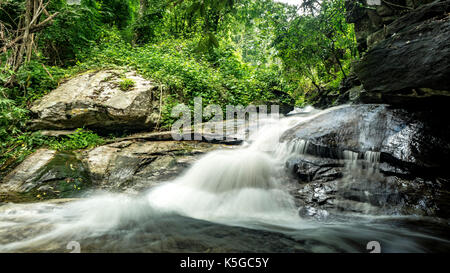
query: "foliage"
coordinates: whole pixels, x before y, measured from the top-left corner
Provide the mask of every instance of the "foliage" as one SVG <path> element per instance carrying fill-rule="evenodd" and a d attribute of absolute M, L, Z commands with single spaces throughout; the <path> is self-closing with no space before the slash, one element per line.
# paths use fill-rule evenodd
<path fill-rule="evenodd" d="M 94 147 L 103 144 L 105 140 L 99 136 L 91 131 L 79 128 L 72 134 L 68 135 L 59 141 L 53 141 L 49 146 L 53 149 L 60 151 L 67 151 L 80 149 Z"/>
<path fill-rule="evenodd" d="M 15 25 L 19 24 L 20 15 L 25 9 L 24 3 L 23 1 L 11 0 L 4 0 L 0 1 L 0 22 L 1 22 L 8 26 Z"/>
<path fill-rule="evenodd" d="M 120 88 L 123 91 L 127 91 L 131 89 L 135 86 L 135 81 L 131 79 L 123 78 L 125 79 L 122 79 L 120 83 L 119 82 Z"/>
<path fill-rule="evenodd" d="M 44 56 L 47 60 L 47 64 L 64 66 L 73 65 L 76 61 L 76 57 L 78 53 L 87 49 L 94 45 L 100 37 L 103 29 L 101 22 L 102 17 L 99 8 L 99 4 L 94 0 L 83 0 L 81 5 L 69 5 L 63 0 L 52 1 L 49 9 L 61 12 L 54 20 L 52 26 L 42 32 L 39 41 L 39 45 Z"/>
<path fill-rule="evenodd" d="M 17 106 L 15 101 L 5 98 L 0 95 L 0 141 L 3 142 L 10 136 L 14 136 L 19 134 L 25 125 L 25 118 L 28 111 L 24 109 Z"/>
<path fill-rule="evenodd" d="M 285 69 L 285 75 L 294 81 L 297 81 L 305 86 L 305 82 L 310 82 L 319 92 L 324 88 L 332 88 L 337 89 L 342 79 L 346 77 L 348 72 L 351 61 L 357 57 L 356 42 L 353 26 L 345 22 L 345 13 L 344 0 L 330 0 L 328 1 L 311 1 L 309 8 L 313 12 L 317 10 L 318 4 L 318 14 L 310 14 L 297 17 L 281 28 L 274 43 L 279 52 L 279 55 L 283 62 Z M 306 92 L 311 90 L 303 90 Z"/>
<path fill-rule="evenodd" d="M 103 0 L 97 1 L 99 4 L 99 10 L 101 15 L 101 19 L 103 23 L 109 26 L 117 26 L 118 29 L 122 30 L 126 28 L 134 19 L 137 7 L 139 4 L 139 0 Z"/>
<path fill-rule="evenodd" d="M 242 57 L 228 45 L 222 45 L 211 53 L 212 57 L 203 55 L 199 56 L 196 51 L 198 40 L 185 40 L 176 40 L 164 41 L 158 44 L 149 44 L 139 47 L 133 47 L 125 43 L 114 42 L 95 48 L 86 59 L 86 64 L 93 66 L 127 66 L 136 70 L 143 76 L 157 81 L 165 85 L 164 96 L 164 105 L 168 108 L 163 111 L 163 119 L 164 125 L 169 126 L 173 121 L 169 114 L 172 106 L 178 103 L 184 103 L 192 107 L 194 97 L 202 96 L 204 104 L 217 104 L 224 107 L 228 104 L 240 104 L 244 105 L 268 101 L 275 101 L 280 99 L 279 92 L 286 92 L 287 85 L 280 80 L 278 66 L 256 67 L 242 61 Z"/>
<path fill-rule="evenodd" d="M 167 14 L 167 9 L 168 5 L 166 0 L 141 0 L 145 5 L 141 10 L 140 14 L 132 25 L 132 27 L 134 34 L 134 42 L 141 45 L 151 42 L 156 42 L 161 40 L 167 36 L 168 30 L 165 25 L 166 18 Z"/>
<path fill-rule="evenodd" d="M 267 104 L 274 103 L 292 105 L 292 96 L 298 105 L 308 103 L 306 96 L 323 95 L 319 92 L 326 88 L 336 89 L 342 79 L 347 76 L 351 61 L 358 57 L 353 27 L 345 21 L 344 0 L 304 0 L 301 6 L 303 13 L 298 13 L 298 8 L 270 0 L 82 0 L 81 5 L 68 5 L 65 0 L 52 0 L 47 8 L 50 13 L 59 12 L 52 25 L 37 34 L 33 58 L 16 72 L 4 69 L 0 75 L 1 87 L 12 74 L 16 79 L 16 85 L 0 89 L 0 173 L 6 167 L 21 161 L 24 157 L 39 147 L 46 146 L 60 150 L 80 149 L 102 144 L 104 140 L 93 132 L 80 129 L 74 134 L 58 139 L 27 131 L 27 123 L 30 118 L 27 110 L 33 101 L 40 98 L 55 88 L 65 79 L 90 69 L 121 67 L 136 70 L 139 74 L 165 86 L 157 93 L 162 105 L 162 126 L 168 128 L 174 121 L 170 114 L 172 107 L 181 102 L 192 108 L 195 97 L 201 96 L 204 104 L 229 105 Z M 0 2 L 0 22 L 6 25 L 17 24 L 23 13 L 25 0 L 5 0 Z M 128 90 L 135 85 L 131 79 L 123 79 L 120 83 L 121 89 Z M 0 64 L 4 63 L 9 51 L 0 53 Z"/>

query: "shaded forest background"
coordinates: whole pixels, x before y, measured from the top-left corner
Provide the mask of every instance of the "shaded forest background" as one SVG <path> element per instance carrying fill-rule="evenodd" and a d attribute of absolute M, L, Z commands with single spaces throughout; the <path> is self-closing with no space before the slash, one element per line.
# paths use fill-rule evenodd
<path fill-rule="evenodd" d="M 37 148 L 46 145 L 65 150 L 84 148 L 101 143 L 106 138 L 84 129 L 69 137 L 51 138 L 27 130 L 27 123 L 30 118 L 28 109 L 32 102 L 40 98 L 58 86 L 63 80 L 83 72 L 105 68 L 124 67 L 135 70 L 145 77 L 164 85 L 164 107 L 162 115 L 162 129 L 169 128 L 174 121 L 170 116 L 171 107 L 181 102 L 192 106 L 194 97 L 201 96 L 204 104 L 234 105 L 263 104 L 275 103 L 301 106 L 307 104 L 326 90 L 326 94 L 338 94 L 340 83 L 350 74 L 350 64 L 359 57 L 353 25 L 346 22 L 345 0 L 310 0 L 300 1 L 297 7 L 270 0 L 83 0 L 0 0 L 0 138 L 1 144 L 0 171 L 11 163 L 19 161 Z"/>

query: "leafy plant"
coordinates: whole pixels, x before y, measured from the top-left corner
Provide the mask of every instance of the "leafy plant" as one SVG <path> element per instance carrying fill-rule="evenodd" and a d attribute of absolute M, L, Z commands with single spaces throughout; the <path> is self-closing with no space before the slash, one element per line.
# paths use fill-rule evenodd
<path fill-rule="evenodd" d="M 22 108 L 16 106 L 16 102 L 12 100 L 5 98 L 0 95 L 0 139 L 3 143 L 8 137 L 14 136 L 20 133 L 23 129 L 25 125 L 25 118 L 28 112 L 28 111 Z"/>
<path fill-rule="evenodd" d="M 72 134 L 66 136 L 60 141 L 55 141 L 50 144 L 50 148 L 60 151 L 67 151 L 80 149 L 93 147 L 104 143 L 104 139 L 91 131 L 86 130 L 81 128 L 79 128 Z"/>
<path fill-rule="evenodd" d="M 341 80 L 347 77 L 348 72 L 351 61 L 358 57 L 355 35 L 353 26 L 347 23 L 345 17 L 345 0 L 339 0 L 321 1 L 313 0 L 304 2 L 303 8 L 312 12 L 302 16 L 298 16 L 283 26 L 284 31 L 280 31 L 274 43 L 285 68 L 285 75 L 292 80 L 298 82 L 300 86 L 308 86 L 308 81 L 319 92 L 325 88 L 337 89 Z M 303 92 L 305 93 L 312 90 L 310 89 Z"/>
<path fill-rule="evenodd" d="M 132 89 L 135 85 L 136 84 L 134 80 L 125 78 L 124 79 L 123 78 L 119 84 L 121 90 L 124 91 L 128 91 Z"/>

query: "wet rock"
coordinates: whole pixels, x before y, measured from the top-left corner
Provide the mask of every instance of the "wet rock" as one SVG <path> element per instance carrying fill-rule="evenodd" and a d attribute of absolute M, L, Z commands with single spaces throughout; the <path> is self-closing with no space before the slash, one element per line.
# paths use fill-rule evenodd
<path fill-rule="evenodd" d="M 89 188 L 91 183 L 85 166 L 74 153 L 58 152 L 46 149 L 40 149 L 30 156 L 18 166 L 1 181 L 0 186 L 0 196 L 1 200 L 18 202 L 22 201 L 41 200 L 51 198 L 62 198 L 71 197 L 79 194 L 81 190 Z"/>
<path fill-rule="evenodd" d="M 130 193 L 137 193 L 161 182 L 169 180 L 178 175 L 204 153 L 219 148 L 227 148 L 223 145 L 190 141 L 133 141 L 129 140 L 108 144 L 91 149 L 72 152 L 61 152 L 45 149 L 39 150 L 30 156 L 3 179 L 0 184 L 0 201 L 7 202 L 20 202 L 79 196 L 99 189 L 118 192 L 126 191 Z"/>
<path fill-rule="evenodd" d="M 323 158 L 319 158 L 306 155 L 295 159 L 292 159 L 287 165 L 288 168 L 292 167 L 294 173 L 301 183 L 303 182 L 320 181 L 327 182 L 342 177 L 342 168 L 344 165 L 343 163 L 333 159 Z"/>
<path fill-rule="evenodd" d="M 314 207 L 308 206 L 304 206 L 299 209 L 299 213 L 300 217 L 307 218 L 314 218 L 318 220 L 322 220 L 326 219 L 329 215 L 329 214 L 326 210 L 320 209 L 318 209 Z"/>
<path fill-rule="evenodd" d="M 159 111 L 159 102 L 154 95 L 154 90 L 158 88 L 156 84 L 141 77 L 134 72 L 124 72 L 113 70 L 104 70 L 82 74 L 69 80 L 33 104 L 30 110 L 35 118 L 30 125 L 34 129 L 56 129 L 61 130 L 85 127 L 104 131 L 119 131 L 128 130 L 132 131 L 150 129 L 158 123 Z M 121 88 L 121 82 L 125 79 L 131 80 L 134 84 L 127 89 Z"/>
<path fill-rule="evenodd" d="M 379 152 L 381 162 L 387 162 L 401 169 L 408 169 L 412 172 L 445 172 L 446 165 L 442 163 L 450 161 L 450 144 L 448 140 L 450 136 L 450 122 L 442 122 L 441 117 L 430 112 L 412 112 L 400 109 L 393 109 L 386 105 L 349 105 L 333 108 L 307 122 L 300 124 L 289 130 L 281 137 L 281 141 L 291 141 L 301 139 L 308 142 L 306 153 L 317 156 L 338 159 L 344 159 L 343 151 L 358 152 L 361 159 L 367 151 Z"/>
<path fill-rule="evenodd" d="M 66 136 L 77 133 L 76 132 L 76 130 L 43 130 L 39 131 L 39 133 L 44 136 L 57 137 Z"/>
<path fill-rule="evenodd" d="M 388 103 L 393 105 L 432 106 L 437 104 L 446 105 L 450 100 L 450 61 L 450 34 L 450 1 L 435 1 L 410 12 L 369 36 L 368 41 L 370 49 L 354 67 L 355 72 L 363 84 L 364 88 L 370 95 L 361 97 L 361 102 L 368 103 Z"/>
<path fill-rule="evenodd" d="M 448 217 L 449 181 L 446 162 L 450 161 L 450 125 L 431 112 L 415 112 L 391 108 L 385 105 L 347 105 L 330 109 L 290 129 L 281 137 L 281 141 L 299 141 L 304 143 L 301 150 L 286 163 L 286 167 L 297 181 L 298 192 L 294 194 L 301 205 L 331 211 L 338 211 L 381 214 L 413 214 Z"/>
<path fill-rule="evenodd" d="M 228 120 L 223 123 L 223 131 L 221 134 L 217 133 L 217 134 L 209 132 L 205 129 L 205 123 L 201 124 L 201 129 L 198 133 L 194 130 L 184 130 L 180 133 L 179 131 L 148 132 L 144 132 L 132 134 L 128 136 L 114 139 L 112 142 L 125 141 L 172 141 L 176 138 L 179 138 L 181 140 L 194 140 L 209 143 L 231 145 L 236 145 L 241 144 L 244 140 L 249 129 L 244 125 L 236 124 L 233 120 L 234 125 L 231 131 L 227 131 L 226 126 Z"/>
<path fill-rule="evenodd" d="M 113 190 L 126 190 L 136 192 L 139 190 L 147 188 L 159 182 L 166 181 L 174 177 L 180 173 L 195 160 L 195 158 L 204 153 L 224 146 L 221 145 L 198 142 L 156 141 L 136 142 L 132 141 L 123 141 L 121 142 L 100 146 L 91 150 L 84 151 L 82 156 L 83 160 L 86 164 L 94 184 L 98 187 Z"/>
<path fill-rule="evenodd" d="M 44 149 L 40 149 L 30 156 L 24 161 L 20 165 L 4 178 L 1 184 L 1 187 L 3 191 L 25 192 L 32 186 L 36 176 L 40 175 L 42 171 L 42 168 L 46 166 L 56 155 L 56 151 Z"/>

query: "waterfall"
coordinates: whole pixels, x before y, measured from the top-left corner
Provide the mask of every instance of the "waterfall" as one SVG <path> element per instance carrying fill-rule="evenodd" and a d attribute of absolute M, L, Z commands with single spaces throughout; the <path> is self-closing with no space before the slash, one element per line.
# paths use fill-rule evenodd
<path fill-rule="evenodd" d="M 380 157 L 381 153 L 379 152 L 370 151 L 366 151 L 364 154 L 364 159 L 368 162 L 375 164 L 379 163 L 380 159 Z"/>
<path fill-rule="evenodd" d="M 269 118 L 259 121 L 258 129 L 241 146 L 213 151 L 206 154 L 193 163 L 186 171 L 172 181 L 164 182 L 137 196 L 110 193 L 92 196 L 78 201 L 64 203 L 64 201 L 29 204 L 11 204 L 0 206 L 0 252 L 17 251 L 66 251 L 66 244 L 72 241 L 81 242 L 82 251 L 91 246 L 90 250 L 123 251 L 133 251 L 139 247 L 145 251 L 186 251 L 188 245 L 190 250 L 207 251 L 213 248 L 220 250 L 225 245 L 230 252 L 250 250 L 259 251 L 264 244 L 264 250 L 281 251 L 292 251 L 296 249 L 313 252 L 330 251 L 360 251 L 360 244 L 370 240 L 384 238 L 385 245 L 392 242 L 393 248 L 409 251 L 421 251 L 413 242 L 399 245 L 404 239 L 404 235 L 417 236 L 409 231 L 402 233 L 389 225 L 376 229 L 369 224 L 357 227 L 352 221 L 321 223 L 299 217 L 298 205 L 288 190 L 289 182 L 286 161 L 296 157 L 307 157 L 311 142 L 301 139 L 280 143 L 280 136 L 291 128 L 329 111 L 311 110 L 308 114 L 305 110 L 298 110 L 290 116 L 280 119 Z M 336 161 L 343 160 L 344 177 L 337 180 L 337 205 L 350 210 L 355 209 L 369 213 L 373 202 L 383 203 L 385 189 L 380 184 L 383 180 L 378 168 L 381 153 L 374 151 L 358 152 L 345 150 Z M 245 248 L 250 245 L 257 248 Z"/>
<path fill-rule="evenodd" d="M 300 122 L 308 120 L 311 116 L 294 116 L 289 118 L 279 119 L 270 118 L 263 120 L 259 120 L 259 130 L 250 135 L 248 141 L 238 148 L 229 150 L 221 150 L 212 152 L 199 159 L 189 170 L 173 182 L 161 185 L 148 193 L 148 199 L 152 206 L 159 209 L 173 211 L 190 217 L 219 222 L 262 221 L 268 223 L 275 222 L 291 222 L 299 220 L 297 209 L 293 198 L 284 187 L 286 172 L 284 165 L 288 157 L 295 155 L 299 151 L 305 152 L 307 144 L 304 140 L 297 143 L 280 143 L 279 139 L 284 132 Z"/>
<path fill-rule="evenodd" d="M 28 239 L 4 246 L 3 250 L 14 249 L 32 245 L 38 246 L 57 238 L 68 237 L 81 232 L 86 236 L 90 236 L 111 230 L 131 221 L 150 218 L 163 214 L 173 214 L 230 225 L 251 226 L 260 223 L 264 225 L 295 226 L 295 228 L 302 228 L 312 227 L 307 222 L 301 223 L 293 197 L 287 191 L 284 184 L 286 173 L 283 162 L 299 149 L 305 150 L 306 143 L 301 143 L 289 150 L 287 143 L 279 143 L 279 138 L 285 131 L 299 123 L 313 117 L 304 112 L 305 115 L 279 119 L 270 116 L 263 120 L 259 120 L 258 130 L 252 133 L 244 144 L 238 147 L 213 151 L 204 155 L 180 176 L 173 181 L 165 182 L 151 189 L 140 198 L 132 198 L 123 194 L 103 194 L 60 206 L 53 204 L 42 205 L 38 204 L 30 204 L 26 209 L 34 213 L 24 212 L 22 206 L 14 206 L 10 209 L 0 210 L 0 223 L 5 220 L 7 225 L 16 222 L 26 226 L 43 226 L 50 231 Z"/>
<path fill-rule="evenodd" d="M 378 167 L 380 156 L 380 152 L 368 151 L 359 153 L 357 152 L 345 150 L 343 151 L 344 169 L 344 176 L 338 183 L 336 205 L 342 209 L 352 211 L 358 211 L 368 215 L 385 210 L 381 209 L 383 201 L 381 196 L 385 193 L 386 187 L 379 187 L 383 180 L 383 175 L 379 172 Z M 376 208 L 374 207 L 375 203 L 378 203 Z"/>

